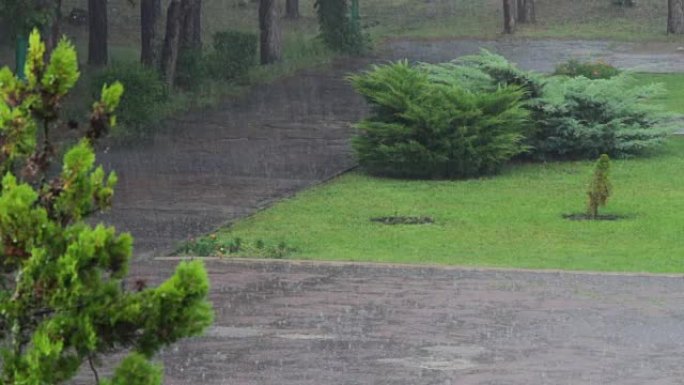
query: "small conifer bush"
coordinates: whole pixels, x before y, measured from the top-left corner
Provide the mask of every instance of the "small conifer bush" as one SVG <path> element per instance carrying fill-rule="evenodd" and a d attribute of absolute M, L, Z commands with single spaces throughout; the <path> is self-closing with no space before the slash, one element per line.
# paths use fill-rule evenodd
<path fill-rule="evenodd" d="M 613 190 L 609 180 L 610 162 L 609 156 L 605 154 L 602 154 L 596 163 L 594 170 L 593 176 L 587 191 L 588 199 L 587 212 L 587 216 L 594 219 L 598 217 L 598 211 L 599 207 L 604 207 Z"/>

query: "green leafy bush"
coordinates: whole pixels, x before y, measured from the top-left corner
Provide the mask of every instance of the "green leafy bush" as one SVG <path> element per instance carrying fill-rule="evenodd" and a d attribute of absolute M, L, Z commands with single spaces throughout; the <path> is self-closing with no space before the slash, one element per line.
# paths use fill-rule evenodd
<path fill-rule="evenodd" d="M 350 78 L 355 89 L 363 95 L 372 106 L 372 115 L 358 124 L 359 134 L 353 140 L 353 145 L 360 163 L 365 169 L 374 174 L 398 177 L 419 178 L 465 178 L 496 173 L 505 162 L 526 149 L 522 142 L 528 112 L 521 106 L 522 93 L 518 87 L 502 86 L 489 91 L 471 90 L 465 88 L 460 84 L 459 77 L 435 79 L 436 75 L 445 68 L 433 68 L 428 65 L 411 66 L 406 61 L 382 66 L 374 66 L 372 70 Z"/>
<path fill-rule="evenodd" d="M 361 29 L 359 23 L 354 23 L 350 20 L 348 0 L 315 0 L 314 5 L 319 20 L 320 36 L 326 46 L 331 50 L 347 54 L 356 55 L 364 53 L 369 48 L 369 38 Z"/>
<path fill-rule="evenodd" d="M 583 76 L 589 79 L 608 79 L 620 74 L 620 70 L 613 66 L 603 61 L 589 62 L 582 62 L 575 59 L 571 59 L 564 63 L 557 65 L 555 70 L 554 75 L 563 75 L 573 77 Z"/>
<path fill-rule="evenodd" d="M 209 66 L 207 58 L 203 54 L 202 49 L 186 49 L 181 51 L 177 60 L 177 68 L 175 76 L 175 85 L 185 90 L 195 90 L 208 78 L 209 72 Z"/>
<path fill-rule="evenodd" d="M 238 78 L 245 76 L 251 67 L 255 65 L 257 56 L 258 38 L 257 34 L 235 31 L 224 31 L 213 34 L 213 53 L 208 56 L 208 64 L 209 72 L 214 76 L 228 80 Z"/>
<path fill-rule="evenodd" d="M 142 135 L 141 128 L 156 122 L 163 118 L 169 102 L 169 93 L 166 85 L 155 70 L 149 69 L 137 63 L 114 63 L 113 65 L 97 73 L 91 81 L 92 93 L 96 94 L 101 88 L 103 84 L 110 84 L 117 79 L 126 84 L 127 91 L 123 96 L 118 111 L 118 119 L 123 129 L 114 132 L 115 135 L 123 137 L 136 137 Z"/>

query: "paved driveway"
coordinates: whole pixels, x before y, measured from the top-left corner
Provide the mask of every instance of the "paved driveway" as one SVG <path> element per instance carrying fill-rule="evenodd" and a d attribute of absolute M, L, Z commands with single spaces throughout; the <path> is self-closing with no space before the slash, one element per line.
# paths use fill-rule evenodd
<path fill-rule="evenodd" d="M 272 262 L 213 261 L 207 264 L 213 285 L 212 294 L 217 320 L 206 336 L 185 341 L 164 352 L 167 385 L 220 385 L 445 384 L 559 385 L 598 384 L 684 384 L 684 279 L 678 277 L 627 276 L 501 271 L 479 271 L 443 268 L 370 265 L 349 265 Z M 157 282 L 160 276 L 169 275 L 176 261 L 140 261 L 134 266 L 133 275 Z"/>

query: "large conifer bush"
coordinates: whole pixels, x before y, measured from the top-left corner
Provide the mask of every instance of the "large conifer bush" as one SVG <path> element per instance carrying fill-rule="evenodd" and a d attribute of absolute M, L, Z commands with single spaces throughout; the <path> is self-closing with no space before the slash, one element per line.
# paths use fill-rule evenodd
<path fill-rule="evenodd" d="M 525 154 L 536 159 L 594 159 L 604 153 L 617 158 L 636 156 L 658 147 L 663 142 L 670 130 L 665 124 L 665 115 L 649 101 L 661 93 L 662 89 L 659 85 L 634 86 L 628 73 L 605 79 L 589 79 L 585 77 L 549 76 L 522 70 L 501 56 L 482 49 L 481 54 L 466 56 L 454 61 L 456 66 L 463 66 L 479 70 L 488 75 L 495 86 L 508 85 L 517 85 L 524 91 L 525 107 L 531 114 L 534 129 L 528 132 L 526 143 L 530 146 L 530 151 Z"/>
<path fill-rule="evenodd" d="M 424 66 L 411 66 L 405 61 L 374 67 L 368 72 L 350 77 L 355 89 L 365 97 L 372 107 L 372 115 L 358 124 L 359 133 L 352 142 L 360 163 L 365 169 L 374 174 L 398 177 L 419 178 L 467 178 L 496 173 L 506 161 L 525 150 L 523 143 L 527 112 L 521 105 L 522 93 L 518 87 L 506 86 L 496 87 L 487 91 L 467 89 L 460 84 L 459 77 L 443 77 L 440 70 Z"/>
<path fill-rule="evenodd" d="M 550 77 L 544 88 L 543 96 L 533 101 L 537 107 L 533 112 L 535 127 L 534 134 L 529 137 L 529 143 L 534 149 L 531 154 L 537 159 L 594 159 L 605 153 L 614 158 L 621 158 L 637 156 L 655 148 L 664 142 L 670 130 L 665 121 L 665 116 L 659 109 L 649 102 L 663 90 L 657 85 L 632 87 L 628 76 L 620 75 L 607 79 L 589 79 L 581 76 L 572 78 L 561 76 Z"/>
<path fill-rule="evenodd" d="M 360 164 L 373 174 L 403 177 L 432 178 L 462 178 L 494 173 L 511 157 L 520 156 L 539 160 L 594 159 L 603 153 L 616 158 L 637 156 L 652 151 L 664 142 L 671 129 L 666 123 L 667 115 L 649 102 L 663 90 L 659 85 L 635 86 L 627 73 L 607 79 L 589 79 L 585 77 L 549 76 L 521 70 L 501 56 L 483 50 L 480 54 L 462 57 L 450 63 L 409 65 L 406 61 L 382 66 L 374 66 L 370 71 L 350 77 L 355 89 L 368 100 L 373 114 L 358 125 L 359 133 L 353 142 Z"/>
<path fill-rule="evenodd" d="M 0 70 L 0 168 L 2 172 L 0 205 L 0 385 L 45 385 L 66 383 L 85 364 L 93 369 L 93 383 L 110 384 L 153 385 L 162 383 L 162 369 L 150 361 L 155 351 L 182 338 L 200 333 L 212 321 L 212 311 L 207 301 L 208 281 L 205 270 L 199 262 L 181 264 L 171 278 L 156 288 L 146 288 L 140 282 L 134 290 L 124 289 L 123 280 L 127 273 L 131 254 L 132 237 L 103 225 L 91 226 L 84 221 L 90 214 L 110 207 L 117 177 L 96 165 L 93 144 L 114 121 L 114 111 L 123 92 L 121 83 L 103 86 L 101 99 L 94 103 L 86 137 L 67 151 L 60 167 L 54 167 L 55 150 L 51 141 L 52 131 L 60 125 L 59 116 L 61 102 L 79 78 L 76 53 L 72 45 L 63 39 L 52 53 L 48 63 L 44 63 L 45 47 L 35 30 L 30 37 L 29 59 L 26 66 L 27 80 L 21 81 L 7 68 Z M 107 362 L 116 368 L 111 378 L 97 378 L 97 367 L 107 355 Z M 109 354 L 124 351 L 127 355 L 118 365 Z"/>

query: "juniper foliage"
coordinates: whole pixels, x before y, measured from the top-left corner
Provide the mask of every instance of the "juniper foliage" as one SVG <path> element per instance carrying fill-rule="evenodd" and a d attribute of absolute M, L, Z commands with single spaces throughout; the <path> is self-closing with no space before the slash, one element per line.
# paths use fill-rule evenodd
<path fill-rule="evenodd" d="M 84 221 L 90 214 L 110 208 L 117 176 L 96 165 L 93 144 L 116 122 L 114 113 L 123 92 L 120 82 L 103 86 L 100 100 L 94 103 L 85 137 L 65 152 L 59 171 L 52 142 L 52 131 L 61 125 L 59 118 L 62 101 L 79 78 L 76 51 L 68 41 L 62 40 L 45 63 L 45 46 L 35 30 L 30 36 L 29 58 L 26 65 L 27 81 L 18 80 L 8 68 L 0 69 L 0 169 L 3 173 L 0 194 L 0 384 L 62 384 L 71 379 L 85 362 L 96 369 L 104 357 L 117 352 L 128 352 L 110 378 L 95 379 L 94 383 L 115 384 L 155 385 L 161 383 L 161 369 L 150 360 L 159 349 L 184 337 L 200 333 L 212 321 L 212 309 L 207 301 L 208 281 L 204 267 L 198 262 L 180 264 L 171 278 L 156 288 L 124 289 L 122 282 L 127 273 L 131 256 L 132 236 L 101 224 L 93 227 Z"/>
<path fill-rule="evenodd" d="M 372 115 L 358 124 L 359 134 L 353 139 L 353 145 L 361 165 L 372 174 L 413 178 L 467 178 L 496 173 L 506 161 L 525 150 L 523 142 L 528 112 L 521 106 L 522 92 L 515 86 L 502 86 L 488 91 L 470 90 L 460 85 L 460 78 L 444 76 L 443 69 L 426 66 L 411 66 L 405 61 L 386 65 L 376 66 L 366 73 L 351 76 L 351 81 L 356 90 L 364 96 L 371 106 Z"/>

